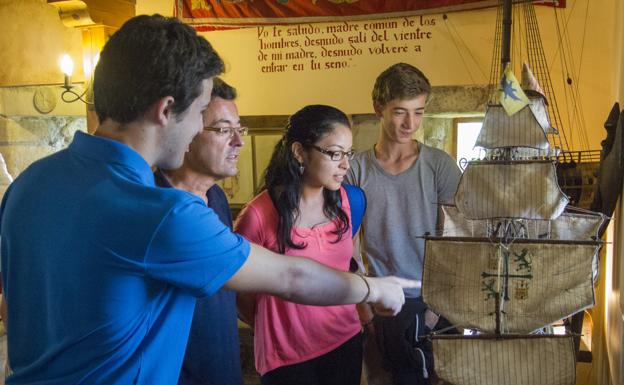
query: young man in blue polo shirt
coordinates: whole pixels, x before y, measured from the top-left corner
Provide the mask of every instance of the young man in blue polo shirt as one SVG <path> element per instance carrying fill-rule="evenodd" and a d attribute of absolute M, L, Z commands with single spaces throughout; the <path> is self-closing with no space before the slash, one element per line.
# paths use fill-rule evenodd
<path fill-rule="evenodd" d="M 209 104 L 213 78 L 223 70 L 223 63 L 207 41 L 179 21 L 156 15 L 134 17 L 109 39 L 102 52 L 94 77 L 95 108 L 101 123 L 93 137 L 79 131 L 68 148 L 34 163 L 18 177 L 5 194 L 0 211 L 2 280 L 8 313 L 8 358 L 13 371 L 6 384 L 174 384 L 178 377 L 196 298 L 213 294 L 222 286 L 241 291 L 262 291 L 313 305 L 373 302 L 379 311 L 396 314 L 404 302 L 403 289 L 419 283 L 398 278 L 370 279 L 332 270 L 307 260 L 274 254 L 232 233 L 197 196 L 181 190 L 155 188 L 151 166 L 168 169 L 179 168 L 191 140 L 203 129 L 202 114 Z"/>
<path fill-rule="evenodd" d="M 235 102 L 236 90 L 219 78 L 214 78 L 211 101 L 203 114 L 204 130 L 194 138 L 185 155 L 183 167 L 173 170 L 158 170 L 154 173 L 156 185 L 163 187 L 174 187 L 195 194 L 216 213 L 222 223 L 231 229 L 233 224 L 228 202 L 224 191 L 215 183 L 219 180 L 236 175 L 238 171 L 238 158 L 247 129 L 241 126 L 240 119 Z M 206 385 L 210 384 L 243 385 L 240 355 L 235 291 L 221 289 L 212 295 L 198 299 L 196 304 L 178 385 Z"/>

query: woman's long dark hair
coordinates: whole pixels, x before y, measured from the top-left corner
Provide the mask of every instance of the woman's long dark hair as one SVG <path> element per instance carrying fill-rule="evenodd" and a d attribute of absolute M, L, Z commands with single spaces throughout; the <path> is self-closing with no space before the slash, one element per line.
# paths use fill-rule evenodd
<path fill-rule="evenodd" d="M 333 131 L 337 123 L 350 128 L 350 123 L 346 115 L 341 111 L 333 107 L 324 105 L 309 105 L 298 111 L 290 117 L 282 140 L 276 145 L 265 174 L 265 186 L 279 215 L 277 234 L 278 249 L 280 253 L 284 253 L 286 248 L 302 249 L 306 247 L 305 243 L 297 244 L 293 242 L 291 235 L 292 228 L 299 215 L 300 190 L 302 183 L 302 176 L 299 170 L 300 165 L 291 150 L 292 143 L 299 142 L 305 148 L 315 144 L 325 136 Z M 337 235 L 336 242 L 340 241 L 342 237 L 349 229 L 349 221 L 347 216 L 340 206 L 340 191 L 334 191 L 323 189 L 324 198 L 323 211 L 328 218 L 338 220 L 338 229 L 333 233 Z"/>

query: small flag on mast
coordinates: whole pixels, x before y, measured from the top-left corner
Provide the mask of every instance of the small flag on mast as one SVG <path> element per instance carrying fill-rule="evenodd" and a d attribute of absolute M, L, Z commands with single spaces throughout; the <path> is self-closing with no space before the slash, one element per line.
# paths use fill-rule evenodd
<path fill-rule="evenodd" d="M 507 64 L 501 82 L 501 88 L 499 91 L 499 101 L 509 116 L 513 115 L 529 104 L 529 100 L 523 91 L 517 79 L 513 73 L 510 64 Z"/>
<path fill-rule="evenodd" d="M 523 63 L 523 66 L 521 80 L 522 78 L 521 85 L 522 89 L 526 91 L 533 91 L 538 93 L 545 98 L 545 93 L 541 87 L 537 79 L 529 67 L 527 63 Z"/>

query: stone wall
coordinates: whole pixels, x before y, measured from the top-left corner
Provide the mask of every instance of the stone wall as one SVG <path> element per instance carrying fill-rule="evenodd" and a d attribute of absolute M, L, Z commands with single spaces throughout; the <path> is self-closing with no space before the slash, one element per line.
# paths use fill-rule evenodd
<path fill-rule="evenodd" d="M 62 102 L 60 95 L 62 90 L 61 86 L 17 86 L 15 87 L 0 87 L 0 153 L 5 161 L 8 172 L 14 178 L 33 162 L 66 147 L 77 130 L 87 131 L 86 106 L 82 102 L 70 103 Z M 81 92 L 81 85 L 76 85 L 76 90 Z"/>
<path fill-rule="evenodd" d="M 66 147 L 77 130 L 86 131 L 85 105 L 81 103 L 67 104 L 60 101 L 60 86 L 24 86 L 22 87 L 0 87 L 0 152 L 5 162 L 9 174 L 14 178 L 33 162 Z M 34 102 L 36 93 L 42 91 L 47 98 L 46 104 L 49 110 L 46 114 L 39 111 L 35 108 Z"/>
<path fill-rule="evenodd" d="M 445 117 L 429 116 L 424 118 L 420 129 L 416 131 L 414 138 L 421 142 L 433 147 L 441 149 L 454 157 L 454 118 L 450 117 Z M 353 124 L 353 146 L 356 151 L 363 151 L 371 148 L 377 142 L 379 134 L 379 118 L 372 114 L 361 114 L 352 116 Z"/>
<path fill-rule="evenodd" d="M 426 108 L 426 114 L 421 127 L 415 134 L 414 138 L 430 146 L 441 149 L 454 157 L 455 143 L 454 133 L 455 119 L 462 118 L 483 117 L 486 109 L 489 89 L 485 84 L 481 86 L 441 86 L 433 87 L 432 97 Z M 353 124 L 354 148 L 359 152 L 370 148 L 376 143 L 379 133 L 379 119 L 373 114 L 358 114 L 352 116 Z"/>
<path fill-rule="evenodd" d="M 0 152 L 4 158 L 10 175 L 15 177 L 33 162 L 43 157 L 51 154 L 67 146 L 73 137 L 74 133 L 79 130 L 86 131 L 86 117 L 64 116 L 14 116 L 10 117 L 0 116 Z"/>

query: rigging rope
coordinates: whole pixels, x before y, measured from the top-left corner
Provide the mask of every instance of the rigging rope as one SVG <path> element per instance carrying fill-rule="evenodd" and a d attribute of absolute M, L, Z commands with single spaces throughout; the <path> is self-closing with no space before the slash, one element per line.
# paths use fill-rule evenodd
<path fill-rule="evenodd" d="M 566 102 L 568 106 L 568 120 L 570 121 L 569 128 L 571 132 L 577 132 L 580 140 L 581 149 L 589 149 L 589 140 L 586 128 L 586 122 L 584 112 L 581 107 L 580 84 L 580 74 L 582 69 L 587 29 L 587 25 L 589 18 L 589 0 L 586 4 L 584 23 L 581 42 L 578 70 L 576 68 L 568 25 L 572 16 L 574 9 L 575 2 L 565 23 L 556 8 L 554 9 L 557 31 L 557 36 L 560 43 L 557 52 L 561 51 L 560 58 L 564 72 L 562 75 L 564 83 L 564 92 L 566 96 Z"/>
<path fill-rule="evenodd" d="M 548 110 L 553 126 L 559 130 L 559 135 L 549 135 L 549 139 L 554 146 L 568 152 L 575 144 L 578 139 L 582 150 L 589 149 L 589 139 L 586 128 L 586 120 L 580 101 L 580 74 L 583 67 L 584 51 L 587 33 L 589 16 L 589 2 L 586 2 L 585 19 L 580 46 L 577 50 L 580 54 L 580 60 L 578 67 L 575 63 L 568 26 L 572 15 L 566 18 L 560 17 L 558 9 L 554 7 L 556 31 L 559 42 L 557 50 L 563 71 L 563 87 L 564 97 L 563 101 L 567 111 L 565 125 L 558 101 L 555 95 L 554 88 L 549 69 L 553 66 L 548 64 L 541 39 L 540 31 L 534 6 L 532 2 L 523 2 L 513 7 L 517 9 L 522 8 L 525 20 L 521 21 L 518 11 L 513 13 L 513 40 L 511 45 L 512 57 L 526 57 L 527 61 L 543 89 L 548 102 Z M 499 0 L 495 33 L 495 37 L 489 82 L 490 104 L 498 104 L 497 93 L 502 72 L 500 60 L 502 37 L 502 0 Z M 458 50 L 459 48 L 454 35 L 461 39 L 452 23 L 447 22 L 447 26 Z M 460 53 L 465 66 L 467 66 L 464 56 Z M 577 2 L 573 2 L 572 9 L 573 11 Z"/>
<path fill-rule="evenodd" d="M 554 122 L 553 126 L 559 130 L 560 135 L 553 138 L 563 150 L 569 150 L 569 145 L 567 132 L 562 123 L 561 115 L 547 63 L 535 10 L 533 4 L 528 4 L 525 8 L 525 15 L 527 31 L 528 36 L 531 41 L 532 48 L 529 60 L 532 64 L 531 65 L 536 67 L 536 75 L 543 88 L 549 103 L 549 111 L 551 118 Z"/>
<path fill-rule="evenodd" d="M 565 43 L 565 37 L 562 36 L 561 29 L 559 22 L 558 14 L 559 13 L 555 12 L 556 23 L 559 46 L 561 50 L 561 54 L 559 56 L 561 64 L 562 70 L 562 83 L 566 84 L 569 77 L 567 74 L 569 73 L 567 61 L 567 58 L 565 54 L 566 50 L 562 47 Z M 568 94 L 568 90 L 564 85 L 563 89 L 564 93 L 564 99 L 566 106 L 567 111 L 570 111 L 570 98 Z M 567 114 L 568 127 L 571 127 L 572 125 L 570 114 Z M 561 130 L 564 136 L 565 131 L 561 126 Z"/>
<path fill-rule="evenodd" d="M 492 56 L 489 86 L 488 92 L 490 96 L 490 104 L 497 104 L 497 91 L 499 87 L 501 75 L 501 64 L 499 59 L 501 56 L 502 28 L 502 19 L 503 15 L 502 8 L 502 4 L 503 0 L 499 0 L 499 5 L 497 8 L 497 14 L 495 26 L 495 36 L 493 52 Z"/>
<path fill-rule="evenodd" d="M 451 36 L 458 52 L 462 58 L 462 60 L 474 84 L 476 84 L 470 72 L 466 62 L 463 57 L 456 41 L 455 40 L 455 36 L 458 38 L 462 46 L 468 53 L 470 57 L 483 77 L 487 82 L 487 77 L 483 71 L 481 66 L 468 46 L 465 42 L 450 18 L 447 14 L 444 14 L 443 17 L 446 26 L 449 31 L 449 36 Z"/>
<path fill-rule="evenodd" d="M 582 70 L 584 49 L 585 47 L 585 39 L 587 31 L 587 27 L 589 12 L 589 2 L 587 2 L 583 31 L 583 35 L 580 55 L 578 69 L 576 73 L 576 80 L 574 83 L 573 89 L 576 97 L 575 101 L 580 101 L 580 83 Z M 578 111 L 579 118 L 581 123 L 581 127 L 579 127 L 579 134 L 581 138 L 583 146 L 582 149 L 589 149 L 589 142 L 586 130 L 584 129 L 586 126 L 585 122 L 584 113 L 579 103 L 575 103 L 575 111 Z"/>
<path fill-rule="evenodd" d="M 450 28 L 449 27 L 448 17 L 445 13 L 443 17 L 447 31 L 451 39 L 454 44 L 456 49 L 469 76 L 473 84 L 476 84 L 475 80 L 472 75 L 471 71 L 469 69 L 465 59 L 464 58 L 455 38 Z"/>

